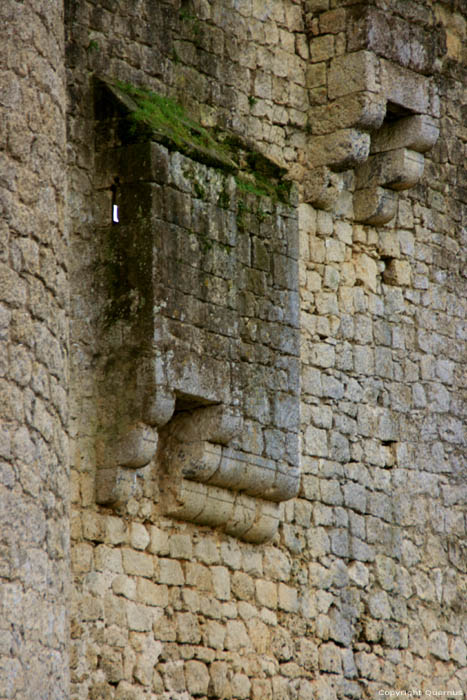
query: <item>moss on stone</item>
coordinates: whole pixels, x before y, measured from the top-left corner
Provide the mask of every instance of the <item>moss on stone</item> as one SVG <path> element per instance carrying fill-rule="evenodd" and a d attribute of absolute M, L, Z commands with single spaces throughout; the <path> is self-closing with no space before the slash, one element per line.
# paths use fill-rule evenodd
<path fill-rule="evenodd" d="M 188 116 L 183 107 L 172 99 L 127 83 L 117 82 L 115 86 L 133 100 L 135 107 L 130 113 L 130 128 L 134 134 L 137 130 L 150 134 L 169 147 L 174 147 L 187 155 L 207 164 L 234 172 L 238 169 L 238 165 L 233 158 L 229 150 L 220 142 L 214 139 L 210 132 Z"/>
<path fill-rule="evenodd" d="M 128 130 L 128 141 L 152 139 L 157 140 L 170 149 L 179 151 L 196 161 L 235 174 L 239 190 L 262 197 L 266 196 L 275 201 L 288 202 L 291 183 L 285 179 L 285 170 L 271 161 L 262 154 L 246 145 L 238 136 L 225 130 L 205 128 L 189 116 L 181 105 L 171 98 L 127 83 L 104 80 L 103 82 L 112 93 L 125 113 Z"/>

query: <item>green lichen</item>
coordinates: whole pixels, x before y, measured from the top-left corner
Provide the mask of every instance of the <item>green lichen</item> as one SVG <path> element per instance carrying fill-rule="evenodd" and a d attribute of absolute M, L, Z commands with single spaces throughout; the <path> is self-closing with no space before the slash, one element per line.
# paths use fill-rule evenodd
<path fill-rule="evenodd" d="M 239 231 L 245 231 L 245 212 L 248 210 L 244 201 L 240 199 L 237 204 L 237 216 L 236 214 L 237 227 Z"/>
<path fill-rule="evenodd" d="M 87 47 L 87 51 L 90 52 L 98 52 L 100 51 L 100 47 L 98 43 L 95 39 L 91 39 Z"/>
<path fill-rule="evenodd" d="M 227 192 L 225 188 L 223 188 L 219 195 L 218 200 L 218 206 L 224 209 L 228 209 L 230 205 L 230 196 L 228 192 Z"/>
<path fill-rule="evenodd" d="M 195 192 L 196 197 L 202 200 L 206 200 L 207 198 L 207 193 L 205 188 L 196 180 L 195 180 L 193 184 L 194 194 Z"/>

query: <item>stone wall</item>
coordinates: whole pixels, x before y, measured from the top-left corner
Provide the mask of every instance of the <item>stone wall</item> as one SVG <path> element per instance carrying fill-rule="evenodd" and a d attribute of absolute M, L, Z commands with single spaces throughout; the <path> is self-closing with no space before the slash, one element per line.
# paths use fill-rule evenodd
<path fill-rule="evenodd" d="M 72 154 L 71 178 L 76 202 L 74 299 L 76 455 L 73 472 L 75 596 L 72 632 L 74 697 L 137 698 L 370 698 L 389 690 L 465 690 L 465 555 L 462 550 L 465 533 L 465 445 L 461 415 L 463 318 L 461 268 L 463 177 L 461 38 L 466 33 L 462 9 L 422 3 L 356 5 L 318 0 L 309 2 L 151 3 L 120 7 L 71 4 L 69 54 Z M 92 178 L 99 176 L 90 138 L 94 125 L 91 75 L 95 72 L 173 96 L 204 126 L 231 129 L 287 171 L 300 187 L 301 393 L 302 478 L 299 495 L 285 503 L 279 531 L 268 544 L 247 544 L 224 532 L 224 521 L 181 522 L 164 514 L 157 486 L 165 442 L 155 462 L 132 472 L 135 485 L 124 502 L 109 508 L 96 505 L 96 435 L 101 424 L 99 379 L 103 345 L 97 334 L 99 315 L 92 262 L 100 258 L 95 225 L 110 212 L 110 179 L 104 196 L 92 194 Z M 263 458 L 267 449 L 253 426 L 259 415 L 243 404 L 244 440 Z M 261 326 L 246 312 L 250 361 Z M 193 306 L 179 299 L 169 314 L 191 316 Z M 199 241 L 193 240 L 190 265 L 197 266 Z M 185 217 L 187 207 L 180 201 L 170 216 Z M 180 193 L 189 193 L 193 185 L 178 179 Z M 181 265 L 187 250 L 179 245 L 176 257 Z M 210 335 L 216 355 L 224 350 Z M 265 268 L 267 284 L 278 285 Z"/>
<path fill-rule="evenodd" d="M 136 491 L 133 469 L 146 466 L 158 454 L 159 479 L 151 500 L 161 500 L 162 511 L 198 523 L 224 527 L 225 531 L 248 541 L 263 542 L 276 532 L 280 516 L 279 503 L 296 495 L 299 485 L 299 370 L 298 221 L 295 192 L 278 169 L 257 152 L 244 148 L 228 133 L 211 136 L 170 101 L 146 92 L 104 84 L 97 86 L 100 141 L 96 170 L 102 196 L 102 236 L 94 286 L 101 299 L 98 382 L 100 407 L 97 441 L 97 500 L 104 505 L 123 505 Z M 145 113 L 151 117 L 146 124 L 135 118 Z M 116 145 L 108 142 L 111 133 L 119 134 Z M 118 116 L 123 107 L 130 108 L 129 114 Z M 166 147 L 155 140 L 164 138 Z"/>
<path fill-rule="evenodd" d="M 21 517 L 6 508 L 7 557 L 5 596 L 5 696 L 119 700 L 211 698 L 294 700 L 380 697 L 395 692 L 466 694 L 465 435 L 465 250 L 466 214 L 465 49 L 466 1 L 240 0 L 142 0 L 127 2 L 65 0 L 68 170 L 67 209 L 71 370 L 68 385 L 61 370 L 66 346 L 62 178 L 57 170 L 63 156 L 61 81 L 42 62 L 47 55 L 61 77 L 61 40 L 41 30 L 46 17 L 57 32 L 62 18 L 40 12 L 23 23 L 24 4 L 8 2 L 7 79 L 1 99 L 15 126 L 0 133 L 8 161 L 4 173 L 9 228 L 1 287 L 8 330 L 9 396 L 2 487 Z M 162 129 L 121 129 L 136 106 L 126 98 L 137 87 L 173 99 L 184 129 L 209 140 L 232 139 L 238 150 L 233 163 Z M 62 505 L 69 489 L 73 579 L 69 639 L 60 599 L 66 579 L 66 515 Z M 71 476 L 67 481 L 62 439 L 67 385 L 70 390 Z M 271 501 L 271 473 L 293 475 L 293 488 Z M 278 201 L 276 186 L 294 180 L 291 199 Z M 258 164 L 269 189 L 259 188 L 250 163 Z M 67 696 L 65 650 L 69 640 L 71 691 Z M 35 532 L 43 533 L 26 556 L 24 545 Z M 20 131 L 31 100 L 28 138 Z M 297 419 L 300 423 L 301 459 L 296 463 Z M 46 117 L 57 104 L 53 127 Z M 19 36 L 29 54 L 18 51 Z"/>
<path fill-rule="evenodd" d="M 68 328 L 67 241 L 65 231 L 65 114 L 66 110 L 63 15 L 62 3 L 33 1 L 26 3 L 5 0 L 0 7 L 1 42 L 0 55 L 0 149 L 1 153 L 0 206 L 0 587 L 0 697 L 32 700 L 68 697 L 68 629 L 66 617 L 69 582 L 69 478 L 67 452 L 67 377 Z"/>

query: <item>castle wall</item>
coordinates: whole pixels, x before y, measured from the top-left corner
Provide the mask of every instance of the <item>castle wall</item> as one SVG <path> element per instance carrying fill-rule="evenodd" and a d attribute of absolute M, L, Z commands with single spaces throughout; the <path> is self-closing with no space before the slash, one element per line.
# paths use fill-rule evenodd
<path fill-rule="evenodd" d="M 462 107 L 465 78 L 465 10 L 460 3 L 359 3 L 312 0 L 304 2 L 231 2 L 68 3 L 69 169 L 71 248 L 73 369 L 71 383 L 73 449 L 71 486 L 74 583 L 71 638 L 72 698 L 363 698 L 394 690 L 465 692 L 465 437 L 462 424 L 465 300 L 462 267 L 465 226 L 465 132 Z M 298 496 L 284 503 L 278 533 L 265 544 L 251 544 L 224 532 L 221 525 L 194 524 L 162 513 L 157 485 L 159 462 L 132 467 L 128 496 L 117 503 L 96 503 L 97 443 L 109 396 L 102 393 L 102 358 L 109 349 L 102 331 L 101 281 L 102 230 L 109 225 L 111 189 L 103 184 L 95 151 L 94 74 L 130 82 L 179 99 L 201 125 L 231 128 L 287 170 L 299 185 L 301 369 L 301 485 Z M 440 133 L 436 144 L 417 141 L 406 125 L 429 124 Z M 384 146 L 388 132 L 411 158 L 391 161 Z M 178 173 L 170 178 L 180 202 L 186 191 Z M 248 435 L 263 456 L 256 432 Z M 186 215 L 185 204 L 175 208 L 180 219 Z M 253 318 L 260 335 L 262 318 Z"/>
<path fill-rule="evenodd" d="M 0 54 L 0 145 L 1 153 L 0 200 L 1 217 L 0 232 L 0 672 L 0 697 L 30 700 L 68 697 L 68 627 L 66 614 L 69 589 L 69 544 L 68 521 L 69 480 L 67 450 L 68 331 L 67 304 L 68 299 L 65 220 L 65 104 L 63 7 L 60 1 L 24 3 L 6 0 L 0 6 L 1 43 Z"/>

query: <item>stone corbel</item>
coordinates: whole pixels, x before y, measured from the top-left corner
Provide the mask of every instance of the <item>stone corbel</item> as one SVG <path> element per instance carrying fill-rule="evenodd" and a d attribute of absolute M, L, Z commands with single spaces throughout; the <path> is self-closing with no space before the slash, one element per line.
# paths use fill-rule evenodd
<path fill-rule="evenodd" d="M 172 417 L 175 405 L 175 394 L 165 386 L 160 385 L 140 396 L 139 409 L 134 406 L 133 402 L 129 402 L 130 410 L 126 411 L 123 406 L 118 418 L 100 431 L 96 443 L 96 460 L 97 464 L 96 481 L 96 499 L 99 504 L 115 506 L 128 500 L 133 490 L 136 470 L 149 464 L 156 454 L 159 441 L 159 431 Z"/>
<path fill-rule="evenodd" d="M 226 533 L 248 541 L 259 543 L 271 538 L 276 532 L 281 516 L 280 502 L 292 498 L 297 494 L 299 486 L 299 470 L 288 467 L 282 469 L 272 460 L 231 448 L 227 445 L 242 430 L 242 419 L 238 414 L 222 406 L 214 406 L 181 413 L 168 424 L 163 432 L 163 446 L 160 452 L 164 509 L 167 514 L 179 519 L 222 528 Z"/>
<path fill-rule="evenodd" d="M 312 135 L 308 150 L 309 171 L 303 184 L 304 200 L 317 207 L 330 210 L 335 207 L 343 187 L 339 173 L 344 170 L 355 169 L 354 216 L 355 220 L 371 224 L 385 224 L 395 215 L 397 204 L 397 191 L 414 187 L 423 174 L 425 152 L 433 146 L 438 136 L 437 118 L 437 99 L 430 79 L 379 57 L 365 50 L 333 58 L 328 71 L 328 101 L 326 105 L 311 108 L 309 115 L 309 124 Z"/>
<path fill-rule="evenodd" d="M 371 154 L 367 161 L 356 169 L 356 191 L 354 197 L 354 216 L 356 220 L 371 224 L 385 224 L 396 214 L 397 198 L 395 191 L 409 189 L 415 186 L 422 177 L 424 169 L 424 153 L 432 147 L 436 141 L 439 133 L 436 122 L 433 118 L 427 115 L 413 115 L 385 125 L 372 137 Z"/>

